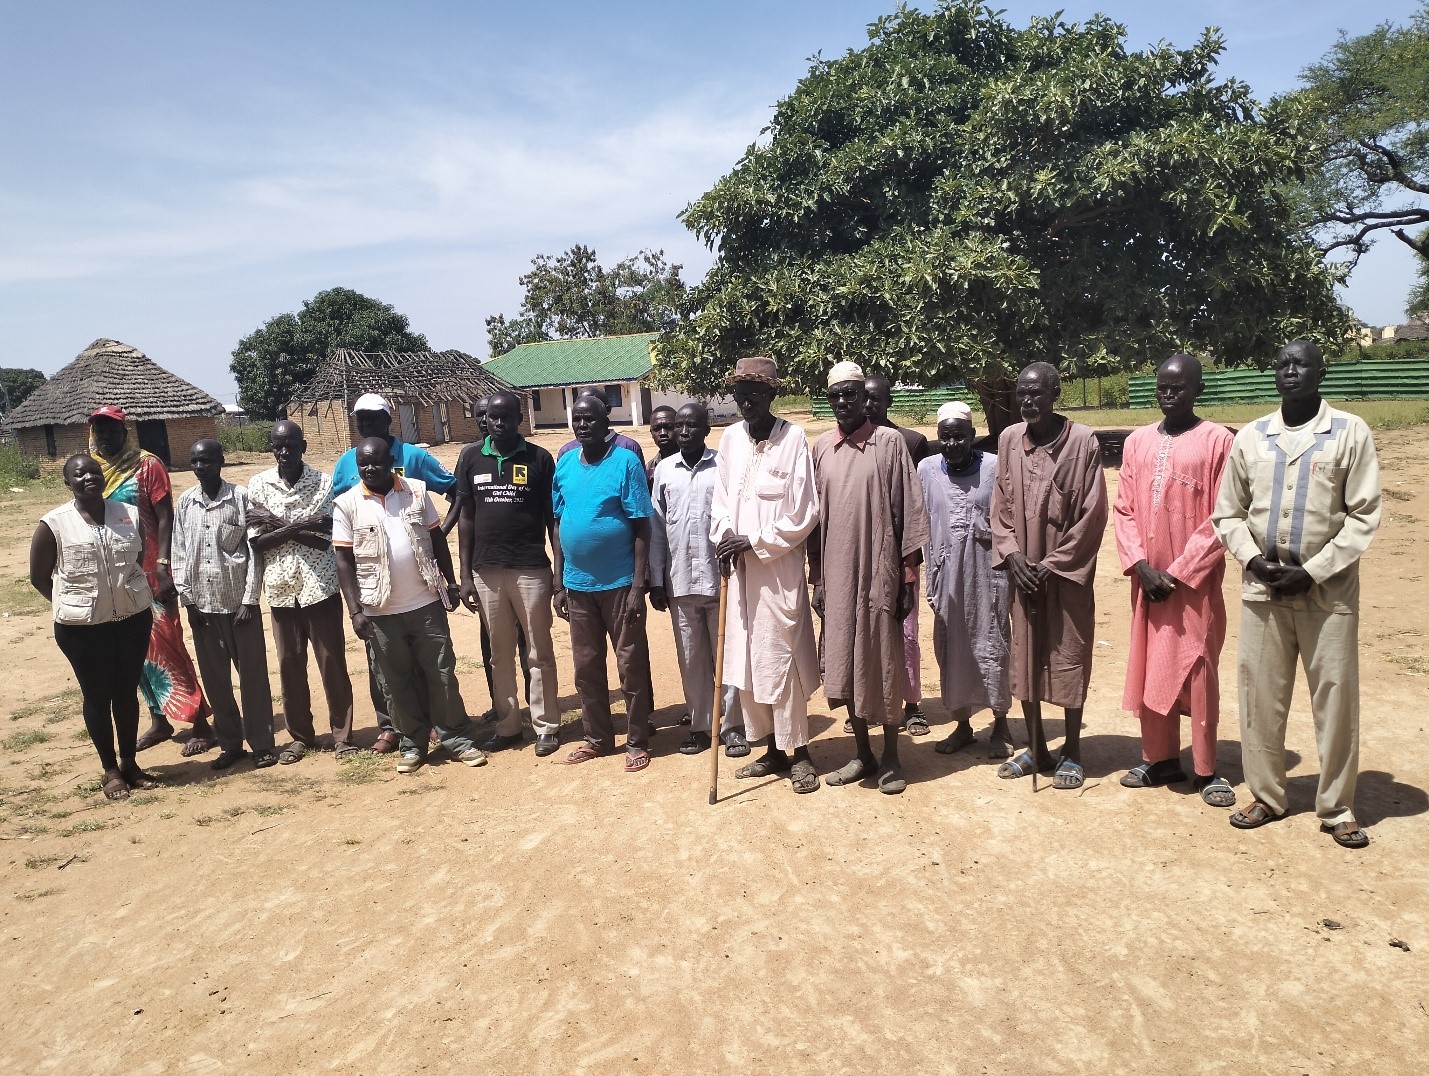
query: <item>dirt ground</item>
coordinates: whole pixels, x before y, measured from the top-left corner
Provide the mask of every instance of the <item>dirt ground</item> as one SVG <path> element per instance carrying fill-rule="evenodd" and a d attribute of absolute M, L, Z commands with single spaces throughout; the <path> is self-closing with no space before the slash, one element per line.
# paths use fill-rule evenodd
<path fill-rule="evenodd" d="M 69 668 L 54 645 L 46 611 L 22 585 L 29 532 L 64 491 L 0 492 L 0 648 L 14 676 L 0 722 L 0 975 L 0 1071 L 8 1073 L 545 1073 L 742 1072 L 780 1064 L 802 1072 L 1164 1072 L 1365 1073 L 1410 1068 L 1429 1046 L 1429 741 L 1425 737 L 1428 501 L 1420 462 L 1429 454 L 1429 426 L 1380 435 L 1386 494 L 1384 525 L 1364 564 L 1362 772 L 1357 807 L 1374 840 L 1366 852 L 1341 851 L 1318 828 L 1311 809 L 1318 765 L 1302 679 L 1290 722 L 1292 816 L 1266 829 L 1241 834 L 1185 787 L 1128 791 L 1116 779 L 1138 760 L 1137 728 L 1120 707 L 1129 602 L 1108 529 L 1098 576 L 1099 635 L 1084 745 L 1088 785 L 1079 793 L 998 780 L 980 745 L 951 759 L 933 752 L 947 715 L 930 699 L 935 734 L 903 745 L 910 790 L 896 798 L 856 785 L 797 798 L 782 779 L 736 784 L 724 760 L 719 805 L 706 804 L 708 758 L 679 756 L 680 729 L 661 731 L 647 772 L 626 776 L 618 756 L 569 769 L 522 749 L 474 770 L 447 763 L 401 778 L 377 755 L 339 767 L 328 754 L 258 773 L 244 763 L 220 777 L 167 743 L 142 757 L 169 785 L 116 805 L 101 799 Z M 1234 698 L 1238 571 L 1229 571 L 1220 764 L 1243 802 Z M 682 701 L 668 621 L 652 613 L 651 642 L 661 723 L 677 722 Z M 474 616 L 453 619 L 465 698 L 473 714 L 487 709 Z M 851 741 L 820 695 L 812 700 L 815 763 L 825 772 L 850 757 Z M 563 710 L 576 721 L 566 632 L 557 625 Z M 925 691 L 936 692 L 929 617 L 923 609 Z M 376 733 L 357 675 L 363 742 Z M 241 480 L 269 462 L 257 458 L 229 473 Z"/>

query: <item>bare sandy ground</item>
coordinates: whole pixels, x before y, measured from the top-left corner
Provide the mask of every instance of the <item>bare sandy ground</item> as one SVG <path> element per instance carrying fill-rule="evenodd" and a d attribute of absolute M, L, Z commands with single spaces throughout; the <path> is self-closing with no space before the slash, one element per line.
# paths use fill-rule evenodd
<path fill-rule="evenodd" d="M 481 770 L 438 764 L 405 779 L 375 755 L 340 768 L 327 754 L 257 774 L 242 764 L 221 778 L 166 743 L 143 757 L 170 785 L 116 805 L 99 798 L 69 670 L 53 643 L 47 616 L 19 586 L 30 529 L 60 493 L 0 494 L 0 579 L 5 584 L 0 646 L 10 683 L 0 737 L 0 958 L 0 1071 L 11 1073 L 546 1073 L 743 1072 L 774 1066 L 829 1072 L 1165 1072 L 1368 1073 L 1416 1068 L 1429 1044 L 1429 807 L 1425 717 L 1429 599 L 1422 558 L 1429 508 L 1422 470 L 1429 428 L 1382 434 L 1387 518 L 1364 566 L 1361 820 L 1374 836 L 1368 851 L 1344 852 L 1318 831 L 1311 808 L 1317 768 L 1303 680 L 1291 718 L 1292 817 L 1251 834 L 1237 832 L 1185 788 L 1127 791 L 1116 780 L 1139 757 L 1135 724 L 1120 709 L 1128 600 L 1108 531 L 1098 580 L 1099 638 L 1085 746 L 1089 782 L 1079 794 L 997 780 L 980 746 L 951 760 L 932 751 L 946 714 L 930 700 L 935 735 L 903 746 L 912 787 L 900 798 L 853 786 L 796 798 L 783 780 L 735 784 L 726 761 L 718 806 L 706 805 L 707 759 L 678 756 L 679 728 L 660 732 L 648 771 L 627 777 L 616 757 L 569 769 L 524 751 L 500 754 Z M 681 698 L 668 622 L 652 616 L 656 698 L 664 723 L 677 721 Z M 474 617 L 454 621 L 468 709 L 486 709 Z M 816 695 L 814 760 L 825 771 L 848 758 L 852 741 Z M 1228 691 L 1219 762 L 1243 801 L 1233 693 Z M 1226 598 L 1233 613 L 1221 676 L 1234 685 L 1237 573 L 1229 573 Z M 575 719 L 566 637 L 560 632 L 563 708 Z M 926 612 L 924 690 L 937 690 Z"/>

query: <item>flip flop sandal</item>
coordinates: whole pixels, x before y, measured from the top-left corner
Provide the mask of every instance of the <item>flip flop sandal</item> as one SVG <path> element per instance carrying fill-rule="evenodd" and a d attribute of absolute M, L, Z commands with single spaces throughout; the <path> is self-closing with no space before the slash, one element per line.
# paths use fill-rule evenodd
<path fill-rule="evenodd" d="M 566 765 L 574 765 L 586 762 L 599 757 L 605 753 L 585 742 L 568 754 L 562 762 Z"/>
<path fill-rule="evenodd" d="M 334 756 L 335 760 L 341 762 L 361 753 L 361 749 L 353 744 L 341 744 L 334 747 Z"/>
<path fill-rule="evenodd" d="M 146 750 L 172 739 L 174 735 L 172 728 L 158 733 L 151 729 L 138 738 L 136 745 L 136 752 Z"/>
<path fill-rule="evenodd" d="M 1214 807 L 1229 808 L 1235 805 L 1235 794 L 1229 782 L 1224 777 L 1202 778 L 1198 776 L 1196 780 L 1197 784 L 1197 790 L 1206 804 Z"/>
<path fill-rule="evenodd" d="M 193 736 L 183 746 L 180 753 L 183 758 L 193 757 L 206 752 L 215 746 L 216 742 L 213 738 Z"/>
<path fill-rule="evenodd" d="M 790 770 L 791 765 L 787 758 L 782 761 L 770 761 L 767 757 L 763 757 L 736 769 L 735 779 L 756 779 L 770 776 Z"/>
<path fill-rule="evenodd" d="M 879 770 L 877 777 L 877 784 L 880 792 L 890 795 L 900 794 L 906 790 L 907 784 L 899 769 L 888 768 Z"/>
<path fill-rule="evenodd" d="M 1343 847 L 1353 849 L 1361 849 L 1368 846 L 1370 842 L 1368 834 L 1352 819 L 1332 826 L 1321 825 L 1322 832 L 1329 832 L 1336 843 Z"/>
<path fill-rule="evenodd" d="M 853 784 L 873 775 L 877 772 L 877 766 L 868 764 L 865 760 L 855 758 L 838 769 L 828 774 L 824 779 L 827 784 L 835 787 Z"/>
<path fill-rule="evenodd" d="M 1070 759 L 1062 759 L 1055 769 L 1052 783 L 1054 788 L 1068 790 L 1079 788 L 1084 784 L 1084 770 L 1080 764 Z"/>
<path fill-rule="evenodd" d="M 130 795 L 130 787 L 122 776 L 117 773 L 105 780 L 102 786 L 102 790 L 106 800 L 117 801 L 128 799 Z"/>
<path fill-rule="evenodd" d="M 650 764 L 650 757 L 648 753 L 642 751 L 638 752 L 627 752 L 624 763 L 624 769 L 626 773 L 634 773 L 646 769 Z"/>
<path fill-rule="evenodd" d="M 791 789 L 798 794 L 805 794 L 815 792 L 820 786 L 820 777 L 811 761 L 802 760 L 794 763 L 790 771 Z"/>
<path fill-rule="evenodd" d="M 285 765 L 295 764 L 303 759 L 308 751 L 306 745 L 299 741 L 293 741 L 282 749 L 277 756 L 278 763 Z"/>
<path fill-rule="evenodd" d="M 1281 816 L 1275 814 L 1269 806 L 1255 799 L 1244 811 L 1239 810 L 1232 814 L 1229 819 L 1230 824 L 1235 828 L 1245 830 L 1254 829 L 1278 820 Z"/>
<path fill-rule="evenodd" d="M 1143 762 L 1127 772 L 1120 780 L 1120 784 L 1129 788 L 1159 787 L 1173 783 L 1184 782 L 1187 777 L 1178 765 L 1174 770 L 1168 770 L 1159 763 Z"/>

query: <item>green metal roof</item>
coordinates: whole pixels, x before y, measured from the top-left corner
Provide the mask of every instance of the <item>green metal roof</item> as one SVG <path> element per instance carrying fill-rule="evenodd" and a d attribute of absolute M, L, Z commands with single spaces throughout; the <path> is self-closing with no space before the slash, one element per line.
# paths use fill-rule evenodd
<path fill-rule="evenodd" d="M 633 381 L 645 377 L 651 370 L 651 346 L 658 336 L 657 332 L 632 335 L 565 340 L 524 344 L 484 364 L 484 368 L 516 387 L 525 389 Z"/>

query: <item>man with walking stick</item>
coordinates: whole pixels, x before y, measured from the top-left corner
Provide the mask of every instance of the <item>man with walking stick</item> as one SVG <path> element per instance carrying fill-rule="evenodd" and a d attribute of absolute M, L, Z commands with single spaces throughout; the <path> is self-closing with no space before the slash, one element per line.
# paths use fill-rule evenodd
<path fill-rule="evenodd" d="M 1000 434 L 992 523 L 994 567 L 1008 570 L 1017 598 L 1012 607 L 1011 693 L 1021 701 L 1029 737 L 1029 749 L 999 766 L 998 777 L 1012 779 L 1054 769 L 1042 725 L 1041 702 L 1062 706 L 1065 713 L 1065 738 L 1052 783 L 1056 789 L 1079 789 L 1085 780 L 1080 758 L 1081 717 L 1090 677 L 1095 621 L 1093 586 L 1097 556 L 1107 519 L 1108 501 L 1098 442 L 1090 428 L 1072 422 L 1053 410 L 1060 395 L 1060 378 L 1053 365 L 1033 362 L 1018 377 L 1015 392 L 1023 422 L 1011 426 Z"/>
<path fill-rule="evenodd" d="M 737 688 L 748 740 L 765 743 L 765 754 L 736 770 L 736 779 L 758 778 L 788 771 L 794 792 L 811 793 L 821 784 L 808 751 L 807 701 L 819 685 L 818 659 L 805 575 L 805 543 L 819 521 L 819 505 L 807 439 L 799 428 L 773 415 L 770 409 L 781 382 L 774 359 L 765 357 L 741 358 L 726 381 L 745 421 L 725 429 L 716 457 L 717 472 L 710 532 L 724 571 L 729 575 L 722 683 Z"/>

